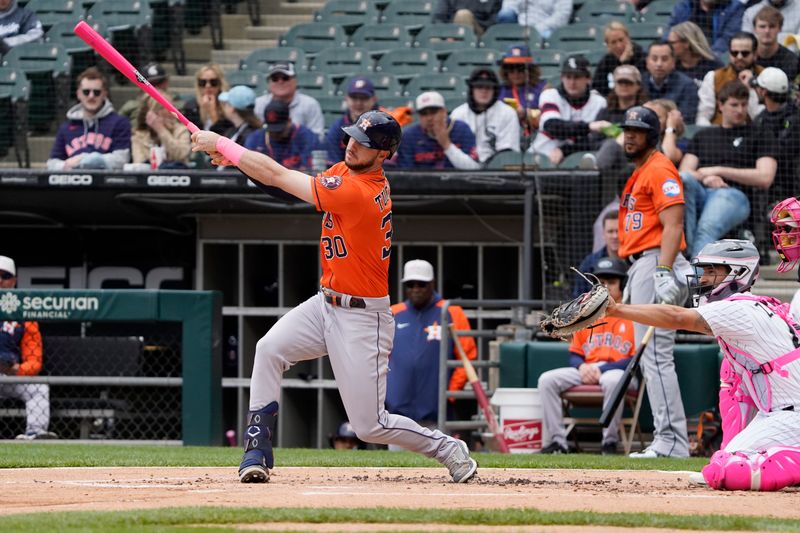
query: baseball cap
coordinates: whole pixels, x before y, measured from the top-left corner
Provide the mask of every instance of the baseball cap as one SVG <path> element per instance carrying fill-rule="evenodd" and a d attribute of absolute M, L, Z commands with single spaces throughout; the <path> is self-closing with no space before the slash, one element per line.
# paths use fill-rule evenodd
<path fill-rule="evenodd" d="M 502 64 L 533 64 L 533 59 L 528 46 L 523 44 L 511 44 L 508 48 L 502 59 Z"/>
<path fill-rule="evenodd" d="M 401 282 L 416 281 L 429 282 L 434 279 L 434 275 L 433 266 L 428 262 L 424 260 L 410 260 L 404 266 L 403 277 Z"/>
<path fill-rule="evenodd" d="M 158 83 L 167 79 L 168 75 L 164 69 L 159 63 L 151 62 L 144 66 L 141 71 L 142 75 L 151 83 Z"/>
<path fill-rule="evenodd" d="M 359 76 L 352 79 L 348 85 L 346 94 L 349 96 L 358 95 L 362 95 L 368 97 L 374 97 L 375 93 L 374 86 L 371 80 L 363 76 Z"/>
<path fill-rule="evenodd" d="M 754 87 L 760 87 L 772 93 L 783 94 L 787 93 L 789 89 L 788 77 L 784 71 L 778 68 L 772 67 L 767 67 L 756 77 L 751 79 L 751 85 Z"/>
<path fill-rule="evenodd" d="M 614 70 L 613 74 L 613 78 L 615 81 L 620 80 L 627 80 L 641 84 L 642 80 L 640 71 L 636 67 L 632 65 L 620 65 Z"/>
<path fill-rule="evenodd" d="M 590 63 L 586 57 L 581 54 L 577 54 L 567 57 L 563 64 L 561 72 L 562 75 L 569 74 L 574 74 L 588 77 L 592 77 L 589 69 Z"/>
<path fill-rule="evenodd" d="M 627 274 L 628 268 L 628 264 L 621 260 L 608 257 L 602 257 L 597 262 L 593 272 L 596 276 L 625 277 Z"/>
<path fill-rule="evenodd" d="M 273 133 L 283 131 L 290 119 L 289 105 L 285 102 L 274 99 L 269 102 L 265 109 L 264 118 L 265 126 L 268 132 L 272 132 Z"/>
<path fill-rule="evenodd" d="M 470 74 L 467 82 L 470 87 L 495 87 L 499 85 L 499 80 L 493 70 L 485 67 L 479 67 Z"/>
<path fill-rule="evenodd" d="M 287 62 L 283 62 L 277 63 L 271 65 L 268 72 L 268 77 L 276 73 L 281 73 L 287 76 L 291 77 L 295 77 L 296 75 L 295 69 L 293 63 Z"/>
<path fill-rule="evenodd" d="M 228 91 L 222 92 L 218 97 L 220 101 L 228 103 L 236 109 L 242 110 L 255 105 L 256 93 L 250 87 L 243 85 L 238 85 L 233 87 Z"/>
<path fill-rule="evenodd" d="M 418 112 L 425 109 L 432 108 L 446 108 L 444 97 L 439 92 L 432 91 L 421 93 L 416 99 L 415 104 L 415 108 Z"/>
<path fill-rule="evenodd" d="M 16 271 L 15 264 L 14 260 L 9 257 L 5 256 L 0 256 L 0 271 L 4 271 L 16 276 Z"/>

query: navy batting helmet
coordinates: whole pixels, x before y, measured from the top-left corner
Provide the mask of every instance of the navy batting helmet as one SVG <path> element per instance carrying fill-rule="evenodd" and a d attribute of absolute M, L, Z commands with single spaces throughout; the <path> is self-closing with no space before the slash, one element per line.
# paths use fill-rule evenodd
<path fill-rule="evenodd" d="M 627 127 L 645 130 L 648 132 L 647 137 L 647 142 L 649 146 L 654 147 L 657 145 L 660 137 L 660 121 L 656 113 L 650 109 L 642 106 L 634 106 L 626 111 L 621 127 L 625 128 Z"/>
<path fill-rule="evenodd" d="M 620 278 L 620 288 L 624 289 L 627 279 L 628 264 L 624 261 L 620 259 L 616 259 L 609 257 L 603 257 L 598 260 L 592 273 L 596 276 L 600 277 L 615 278 Z"/>
<path fill-rule="evenodd" d="M 383 111 L 370 110 L 364 113 L 350 126 L 342 127 L 342 131 L 348 136 L 353 138 L 363 146 L 379 150 L 388 150 L 390 155 L 395 153 L 399 146 L 402 134 L 401 125 L 390 115 Z"/>

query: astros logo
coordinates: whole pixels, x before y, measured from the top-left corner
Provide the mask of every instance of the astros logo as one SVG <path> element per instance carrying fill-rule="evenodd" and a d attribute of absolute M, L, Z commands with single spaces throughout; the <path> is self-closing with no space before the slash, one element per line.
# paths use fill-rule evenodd
<path fill-rule="evenodd" d="M 328 176 L 326 175 L 320 175 L 319 180 L 320 184 L 327 188 L 332 190 L 337 188 L 341 185 L 342 181 L 341 176 L 332 175 Z"/>
<path fill-rule="evenodd" d="M 372 125 L 369 119 L 362 119 L 358 125 L 358 127 L 364 131 L 368 128 L 372 126 Z"/>

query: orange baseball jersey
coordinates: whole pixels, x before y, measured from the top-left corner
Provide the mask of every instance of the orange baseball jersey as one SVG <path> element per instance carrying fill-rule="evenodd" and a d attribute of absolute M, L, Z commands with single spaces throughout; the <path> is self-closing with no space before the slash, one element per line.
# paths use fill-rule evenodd
<path fill-rule="evenodd" d="M 569 348 L 570 352 L 584 357 L 586 363 L 610 363 L 633 356 L 636 350 L 634 334 L 634 324 L 629 320 L 616 317 L 606 317 L 601 319 L 602 325 L 589 329 L 585 329 L 575 333 Z"/>
<path fill-rule="evenodd" d="M 323 273 L 320 282 L 322 286 L 341 293 L 365 297 L 383 297 L 388 295 L 388 272 L 391 249 L 392 227 L 392 216 L 389 184 L 383 172 L 364 174 L 352 174 L 344 162 L 340 162 L 312 179 L 316 208 L 324 213 L 320 243 L 320 254 Z"/>
<path fill-rule="evenodd" d="M 683 185 L 677 170 L 672 162 L 661 152 L 655 151 L 643 165 L 634 171 L 627 181 L 621 197 L 618 223 L 620 246 L 618 254 L 624 258 L 636 253 L 661 246 L 663 227 L 659 218 L 659 213 L 671 205 L 684 204 Z M 681 250 L 685 249 L 686 243 L 682 235 Z"/>

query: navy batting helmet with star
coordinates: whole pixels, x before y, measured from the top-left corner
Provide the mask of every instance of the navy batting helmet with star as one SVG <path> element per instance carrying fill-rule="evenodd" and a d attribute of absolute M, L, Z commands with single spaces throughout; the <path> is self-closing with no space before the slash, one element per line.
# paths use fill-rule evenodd
<path fill-rule="evenodd" d="M 342 128 L 345 134 L 351 137 L 364 146 L 379 150 L 388 150 L 392 156 L 398 148 L 402 134 L 401 126 L 392 116 L 385 112 L 372 110 L 364 113 L 353 124 Z"/>
<path fill-rule="evenodd" d="M 642 106 L 634 106 L 627 110 L 624 116 L 624 119 L 621 125 L 622 128 L 635 128 L 647 131 L 647 142 L 649 146 L 653 147 L 657 146 L 660 136 L 660 121 L 656 113 L 650 109 Z"/>

